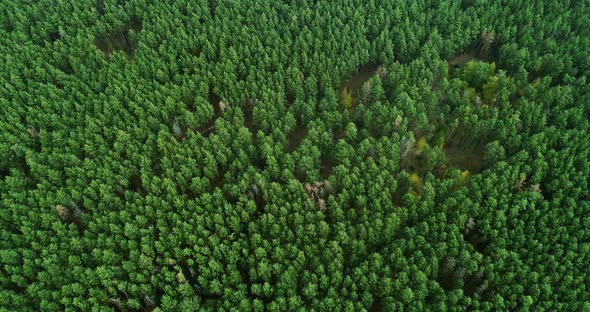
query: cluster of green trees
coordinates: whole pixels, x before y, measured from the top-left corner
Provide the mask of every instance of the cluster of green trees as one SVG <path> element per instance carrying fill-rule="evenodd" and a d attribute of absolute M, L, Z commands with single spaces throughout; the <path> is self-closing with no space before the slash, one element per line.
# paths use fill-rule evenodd
<path fill-rule="evenodd" d="M 577 311 L 590 309 L 590 121 L 590 52 L 589 3 L 554 1 L 344 1 L 209 1 L 87 0 L 82 1 L 0 2 L 0 308 L 10 311 L 205 311 L 209 310 L 280 311 L 506 310 Z"/>

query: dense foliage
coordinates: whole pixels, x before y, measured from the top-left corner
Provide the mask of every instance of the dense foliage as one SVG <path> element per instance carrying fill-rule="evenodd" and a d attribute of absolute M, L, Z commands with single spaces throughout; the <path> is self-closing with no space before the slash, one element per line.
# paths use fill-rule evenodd
<path fill-rule="evenodd" d="M 0 0 L 0 307 L 7 311 L 174 311 L 243 310 L 389 311 L 396 310 L 576 311 L 590 310 L 590 85 L 590 3 L 586 1 L 436 1 L 229 1 L 225 0 L 165 1 L 134 0 L 24 1 Z"/>

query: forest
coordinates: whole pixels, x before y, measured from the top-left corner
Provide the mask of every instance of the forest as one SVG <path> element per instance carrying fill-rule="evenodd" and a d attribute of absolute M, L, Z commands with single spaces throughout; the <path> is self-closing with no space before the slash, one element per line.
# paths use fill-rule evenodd
<path fill-rule="evenodd" d="M 133 0 L 26 1 L 0 0 L 0 311 L 590 311 L 590 5 L 590 1 L 448 0 L 299 0 L 189 0 L 167 1 Z"/>

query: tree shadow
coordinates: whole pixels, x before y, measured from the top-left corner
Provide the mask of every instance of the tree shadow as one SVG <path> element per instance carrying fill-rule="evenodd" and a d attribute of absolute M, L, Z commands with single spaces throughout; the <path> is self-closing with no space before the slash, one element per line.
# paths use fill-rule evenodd
<path fill-rule="evenodd" d="M 140 32 L 142 28 L 142 22 L 138 18 L 134 16 L 120 29 L 112 32 L 97 36 L 95 39 L 95 46 L 104 53 L 107 58 L 108 56 L 114 52 L 119 51 L 124 51 L 130 58 L 134 57 L 137 44 L 135 37 L 131 35 L 130 30 L 131 30 L 136 34 Z"/>
<path fill-rule="evenodd" d="M 288 134 L 287 139 L 286 153 L 290 153 L 297 149 L 301 144 L 305 138 L 308 132 L 308 128 L 304 125 L 299 125 L 301 126 L 297 126 Z"/>

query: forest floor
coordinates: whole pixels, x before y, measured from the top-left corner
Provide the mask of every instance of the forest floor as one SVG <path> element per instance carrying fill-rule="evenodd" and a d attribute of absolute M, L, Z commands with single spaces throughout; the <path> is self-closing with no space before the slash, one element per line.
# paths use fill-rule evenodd
<path fill-rule="evenodd" d="M 307 134 L 308 130 L 307 126 L 303 125 L 301 125 L 296 127 L 288 134 L 287 139 L 287 148 L 285 152 L 290 153 L 296 149 L 302 142 L 305 138 Z"/>
<path fill-rule="evenodd" d="M 470 48 L 462 53 L 449 60 L 448 59 L 449 70 L 449 74 L 453 74 L 454 70 L 470 61 L 474 60 L 478 60 L 488 62 L 498 62 L 497 58 L 492 55 L 488 52 L 482 51 L 476 48 Z"/>
<path fill-rule="evenodd" d="M 137 18 L 133 17 L 125 26 L 124 28 L 107 34 L 100 38 L 96 38 L 95 43 L 96 47 L 104 53 L 106 57 L 115 51 L 122 50 L 126 52 L 129 57 L 133 57 L 135 53 L 135 42 L 133 42 L 131 37 L 128 31 L 132 30 L 136 33 L 139 33 L 141 31 L 142 27 L 141 21 Z"/>
<path fill-rule="evenodd" d="M 452 167 L 458 168 L 462 170 L 467 170 L 471 173 L 476 173 L 480 171 L 483 161 L 483 146 L 477 146 L 468 150 L 466 150 L 460 146 L 450 144 L 444 147 L 444 152 L 447 158 L 448 164 Z M 488 62 L 495 62 L 496 60 L 490 55 L 486 53 L 481 53 L 477 48 L 472 48 L 458 55 L 450 60 L 448 62 L 451 73 L 456 69 L 473 60 L 480 60 Z"/>
<path fill-rule="evenodd" d="M 351 78 L 349 78 L 343 88 L 345 88 L 353 92 L 359 90 L 371 77 L 375 75 L 377 70 L 378 66 L 369 64 L 362 66 Z"/>
<path fill-rule="evenodd" d="M 478 51 L 474 49 L 471 49 L 459 55 L 448 61 L 449 66 L 460 66 L 474 59 L 477 59 L 478 53 Z"/>
<path fill-rule="evenodd" d="M 220 104 L 221 99 L 215 94 L 212 92 L 210 92 L 209 97 L 209 101 L 212 105 L 214 109 L 214 116 L 205 124 L 197 129 L 198 132 L 205 136 L 209 136 L 210 133 L 213 132 L 215 125 L 216 120 L 220 117 L 222 113 L 221 109 Z"/>
<path fill-rule="evenodd" d="M 482 166 L 483 162 L 483 146 L 478 146 L 470 150 L 464 150 L 459 146 L 449 145 L 444 147 L 444 152 L 447 158 L 447 163 L 452 167 L 458 168 L 462 170 L 467 170 L 473 174 L 479 172 Z"/>

